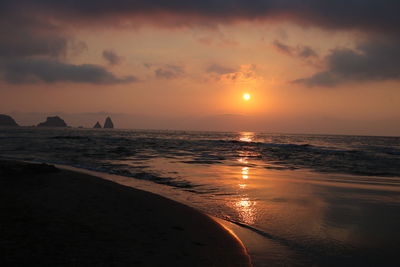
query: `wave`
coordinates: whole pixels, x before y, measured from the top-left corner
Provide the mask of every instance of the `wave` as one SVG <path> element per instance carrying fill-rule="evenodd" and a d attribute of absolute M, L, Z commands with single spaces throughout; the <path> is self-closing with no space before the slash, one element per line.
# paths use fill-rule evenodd
<path fill-rule="evenodd" d="M 155 132 L 105 131 L 78 131 L 73 129 L 63 130 L 43 130 L 37 131 L 31 130 L 6 130 L 11 132 L 2 133 L 2 137 L 8 137 L 0 143 L 0 149 L 10 155 L 20 155 L 26 154 L 36 158 L 53 159 L 74 164 L 80 162 L 89 163 L 95 165 L 104 160 L 117 161 L 132 158 L 138 161 L 156 158 L 169 158 L 185 164 L 211 165 L 216 164 L 232 164 L 240 158 L 246 157 L 262 167 L 280 170 L 304 168 L 322 172 L 353 174 L 367 176 L 400 176 L 400 139 L 371 137 L 364 139 L 360 137 L 336 136 L 272 136 L 262 135 L 250 142 L 238 140 L 238 134 L 230 133 L 197 133 L 183 134 L 172 132 Z"/>
<path fill-rule="evenodd" d="M 224 220 L 239 226 L 259 235 L 272 241 L 289 248 L 290 249 L 303 255 L 307 255 L 308 258 L 316 260 L 321 257 L 325 259 L 335 253 L 338 255 L 345 255 L 350 250 L 355 249 L 349 245 L 344 245 L 339 242 L 329 242 L 329 244 L 321 244 L 321 240 L 314 240 L 310 238 L 306 240 L 302 240 L 298 241 L 293 237 L 287 238 L 268 232 L 264 230 L 261 230 L 256 227 L 252 226 L 230 219 L 224 218 Z M 329 250 L 327 249 L 329 246 Z"/>

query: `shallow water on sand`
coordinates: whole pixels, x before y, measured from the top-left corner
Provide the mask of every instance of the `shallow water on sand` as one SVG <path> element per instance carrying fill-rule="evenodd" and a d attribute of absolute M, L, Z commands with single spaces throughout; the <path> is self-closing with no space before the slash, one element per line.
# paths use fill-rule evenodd
<path fill-rule="evenodd" d="M 214 216 L 234 222 L 251 233 L 243 238 L 257 266 L 399 266 L 397 255 L 400 248 L 400 169 L 400 137 L 373 137 L 261 134 L 253 133 L 203 133 L 197 132 L 90 130 L 62 129 L 22 129 L 0 130 L 0 155 L 5 157 L 52 162 L 126 176 L 128 180 L 145 180 L 149 187 L 157 187 L 158 193 L 196 207 Z"/>

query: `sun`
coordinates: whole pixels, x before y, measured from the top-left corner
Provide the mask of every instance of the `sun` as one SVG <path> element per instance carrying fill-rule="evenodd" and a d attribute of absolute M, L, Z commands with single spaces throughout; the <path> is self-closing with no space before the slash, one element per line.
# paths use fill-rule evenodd
<path fill-rule="evenodd" d="M 251 95 L 248 93 L 244 93 L 243 96 L 243 98 L 245 101 L 249 101 L 251 99 Z"/>

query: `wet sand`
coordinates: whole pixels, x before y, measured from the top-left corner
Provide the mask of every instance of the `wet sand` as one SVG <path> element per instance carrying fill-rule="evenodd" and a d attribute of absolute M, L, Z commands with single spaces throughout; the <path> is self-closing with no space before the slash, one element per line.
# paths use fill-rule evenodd
<path fill-rule="evenodd" d="M 214 220 L 192 208 L 179 203 L 151 193 L 127 187 L 89 175 L 56 168 L 50 165 L 25 163 L 1 160 L 0 165 L 0 251 L 0 262 L 2 266 L 30 266 L 34 265 L 49 266 L 251 266 L 247 252 L 240 241 Z"/>

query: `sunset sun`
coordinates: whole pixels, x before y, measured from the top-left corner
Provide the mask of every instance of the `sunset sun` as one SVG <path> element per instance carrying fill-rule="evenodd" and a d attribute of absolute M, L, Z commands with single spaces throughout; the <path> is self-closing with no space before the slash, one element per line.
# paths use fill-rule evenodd
<path fill-rule="evenodd" d="M 251 99 L 251 95 L 249 93 L 245 93 L 244 95 L 243 93 L 243 98 L 245 101 L 249 101 Z"/>

